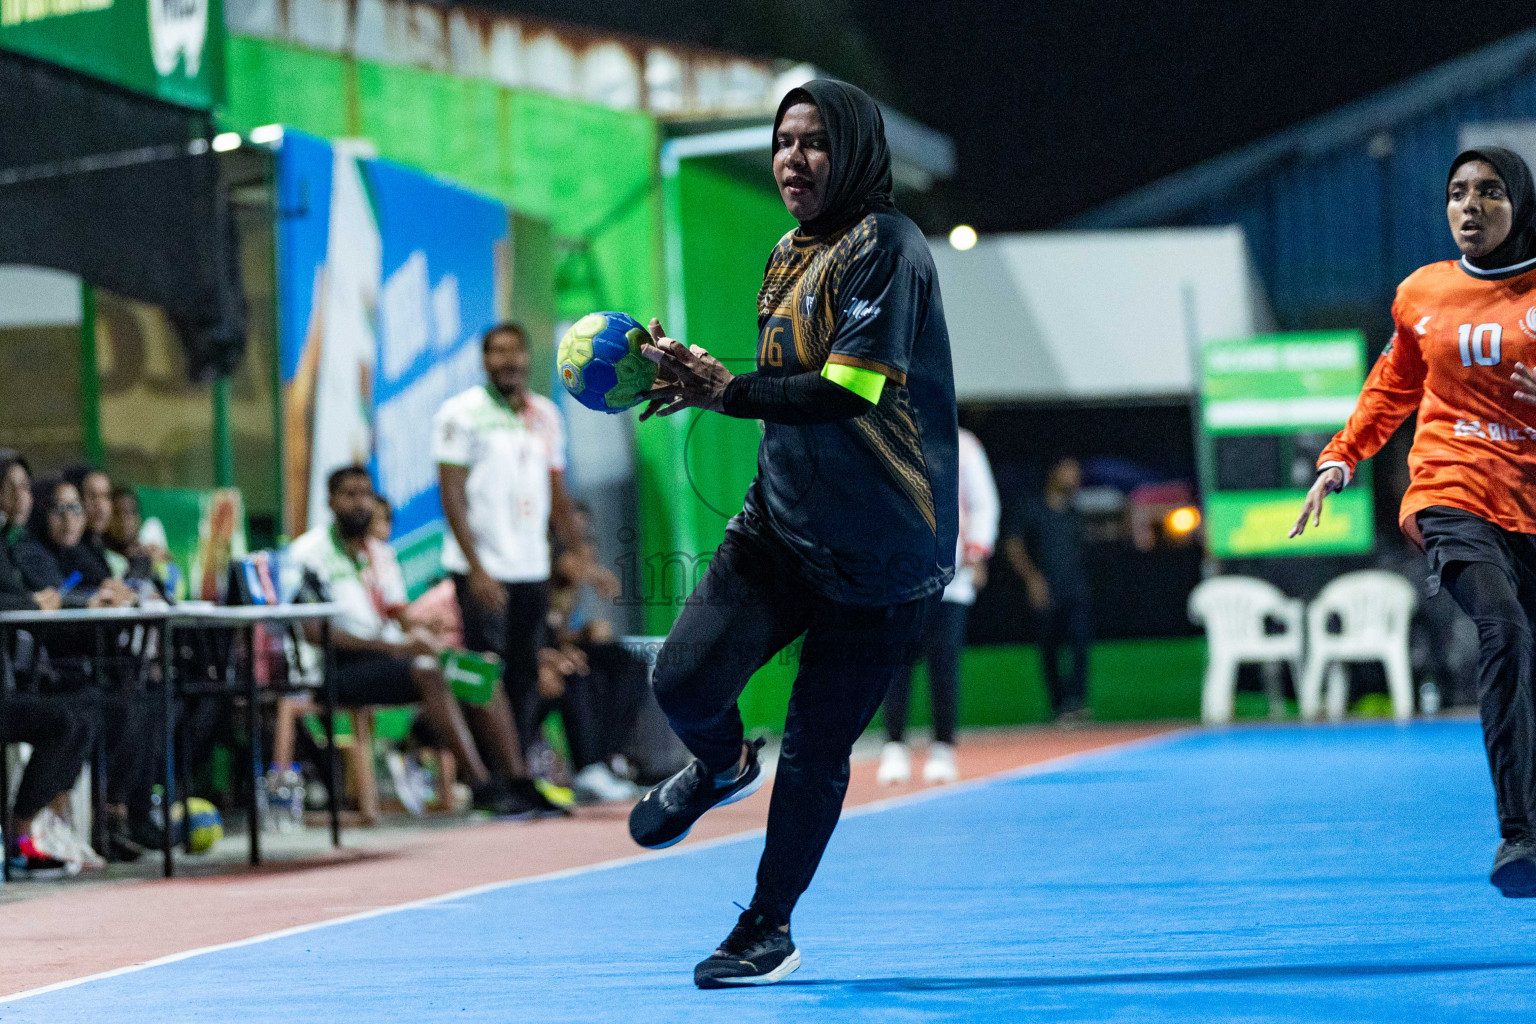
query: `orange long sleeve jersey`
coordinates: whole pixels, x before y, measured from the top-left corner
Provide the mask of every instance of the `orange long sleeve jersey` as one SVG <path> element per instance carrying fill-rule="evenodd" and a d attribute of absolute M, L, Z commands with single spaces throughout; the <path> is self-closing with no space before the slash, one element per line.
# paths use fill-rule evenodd
<path fill-rule="evenodd" d="M 1412 517 L 1427 506 L 1446 506 L 1466 510 L 1510 531 L 1536 534 L 1536 408 L 1514 399 L 1513 364 L 1536 365 L 1536 267 L 1508 276 L 1482 276 L 1462 261 L 1443 261 L 1423 267 L 1401 282 L 1392 309 L 1395 325 L 1393 340 L 1371 371 L 1352 416 L 1319 457 L 1318 466 L 1341 465 L 1351 479 L 1358 462 L 1374 455 L 1415 407 L 1419 416 L 1409 459 L 1411 481 L 1400 508 L 1400 525 L 1411 538 L 1419 535 Z"/>

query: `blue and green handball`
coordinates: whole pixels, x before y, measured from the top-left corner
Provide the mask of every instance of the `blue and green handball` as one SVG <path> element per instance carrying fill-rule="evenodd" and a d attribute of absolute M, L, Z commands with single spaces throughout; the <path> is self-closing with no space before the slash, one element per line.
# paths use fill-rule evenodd
<path fill-rule="evenodd" d="M 618 413 L 640 404 L 644 393 L 653 386 L 658 366 L 641 354 L 641 346 L 651 338 L 647 330 L 630 315 L 620 312 L 596 312 L 584 316 L 569 329 L 559 343 L 557 354 L 557 371 L 567 391 L 585 407 L 608 413 Z"/>
<path fill-rule="evenodd" d="M 207 800 L 194 797 L 187 800 L 185 806 L 179 801 L 173 806 L 172 820 L 177 826 L 185 822 L 190 829 L 189 845 L 191 853 L 203 853 L 212 848 L 224 835 L 221 815 L 215 806 Z M 190 810 L 190 822 L 187 816 Z"/>

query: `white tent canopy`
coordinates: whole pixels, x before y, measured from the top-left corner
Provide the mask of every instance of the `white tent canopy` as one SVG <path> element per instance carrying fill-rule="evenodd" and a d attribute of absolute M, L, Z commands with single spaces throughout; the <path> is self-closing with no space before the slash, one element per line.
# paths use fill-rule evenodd
<path fill-rule="evenodd" d="M 942 240 L 932 241 L 954 357 L 957 397 L 962 401 L 1055 400 L 1107 400 L 1190 396 L 1196 388 L 1191 343 L 1245 336 L 1271 329 L 1267 303 L 1251 266 L 1240 227 L 1092 232 L 1048 232 L 984 237 L 971 251 L 957 251 Z"/>

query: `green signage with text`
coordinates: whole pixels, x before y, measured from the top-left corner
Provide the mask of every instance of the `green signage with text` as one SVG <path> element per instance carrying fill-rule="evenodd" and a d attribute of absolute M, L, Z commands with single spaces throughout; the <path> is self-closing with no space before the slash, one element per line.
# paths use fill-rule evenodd
<path fill-rule="evenodd" d="M 1295 333 L 1208 342 L 1202 349 L 1199 442 L 1208 552 L 1218 558 L 1272 557 L 1369 552 L 1374 542 L 1374 524 L 1369 467 L 1362 466 L 1354 485 L 1328 501 L 1321 524 L 1293 540 L 1287 537 L 1313 478 L 1316 455 L 1328 438 L 1344 425 L 1355 406 L 1366 372 L 1364 339 L 1357 331 Z"/>
<path fill-rule="evenodd" d="M 204 110 L 221 103 L 224 95 L 224 25 L 220 0 L 0 0 L 0 46 L 173 103 Z"/>

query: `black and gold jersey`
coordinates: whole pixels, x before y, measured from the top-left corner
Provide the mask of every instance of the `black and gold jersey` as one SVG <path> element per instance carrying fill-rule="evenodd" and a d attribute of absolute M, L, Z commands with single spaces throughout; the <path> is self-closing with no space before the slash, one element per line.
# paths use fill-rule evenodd
<path fill-rule="evenodd" d="M 939 591 L 952 579 L 958 518 L 957 422 L 949 341 L 934 267 L 926 241 L 912 221 L 892 209 L 871 213 L 843 232 L 815 239 L 787 234 L 770 255 L 759 297 L 758 373 L 775 376 L 821 371 L 829 362 L 873 370 L 887 378 L 876 407 L 859 417 L 815 426 L 765 423 L 756 477 L 747 497 L 744 526 L 765 525 L 798 555 L 807 580 L 832 599 L 857 604 L 901 603 Z"/>

